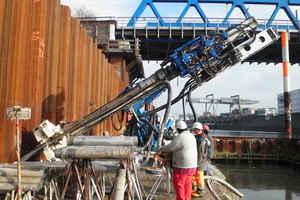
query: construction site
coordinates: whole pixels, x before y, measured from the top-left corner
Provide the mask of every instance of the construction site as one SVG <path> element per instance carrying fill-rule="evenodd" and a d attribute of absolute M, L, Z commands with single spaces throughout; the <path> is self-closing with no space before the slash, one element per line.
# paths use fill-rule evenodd
<path fill-rule="evenodd" d="M 279 45 L 280 33 L 272 27 L 263 29 L 254 17 L 248 17 L 221 31 L 205 35 L 208 30 L 194 30 L 200 37 L 184 38 L 179 46 L 169 50 L 157 71 L 146 79 L 143 67 L 143 53 L 150 59 L 151 53 L 145 49 L 146 44 L 135 38 L 128 38 L 124 36 L 139 34 L 133 27 L 120 29 L 115 20 L 80 19 L 72 18 L 70 7 L 61 5 L 59 0 L 0 0 L 0 92 L 1 96 L 0 111 L 0 199 L 58 199 L 111 199 L 115 200 L 128 199 L 177 199 L 172 183 L 172 170 L 166 161 L 170 161 L 170 155 L 158 157 L 160 164 L 158 169 L 151 168 L 158 151 L 165 142 L 175 137 L 176 130 L 172 129 L 174 121 L 169 117 L 170 107 L 175 103 L 190 96 L 193 90 L 212 79 L 227 69 L 250 58 L 271 45 Z M 251 139 L 215 138 L 215 159 L 224 160 L 245 160 L 249 149 L 253 147 L 258 159 L 275 160 L 287 160 L 294 164 L 299 164 L 300 150 L 300 139 L 291 138 L 291 132 L 286 132 L 283 138 L 262 140 Z M 242 199 L 243 195 L 228 183 L 225 177 L 215 166 L 211 165 L 212 174 L 206 175 L 205 199 Z M 172 97 L 172 89 L 169 83 L 173 78 L 190 76 L 178 97 Z M 164 91 L 168 94 L 166 105 L 156 108 L 152 101 Z M 166 113 L 159 122 L 156 113 L 162 110 Z M 178 29 L 169 34 L 181 35 L 183 31 Z M 243 100 L 243 104 L 253 104 L 257 101 Z M 214 99 L 206 99 L 206 103 L 215 103 Z M 280 143 L 280 154 L 274 147 Z M 229 103 L 236 100 L 234 96 Z"/>

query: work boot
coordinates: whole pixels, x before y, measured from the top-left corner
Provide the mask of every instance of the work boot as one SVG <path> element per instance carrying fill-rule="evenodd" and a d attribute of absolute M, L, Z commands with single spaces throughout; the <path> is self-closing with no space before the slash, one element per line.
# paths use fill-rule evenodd
<path fill-rule="evenodd" d="M 200 198 L 204 196 L 204 189 L 202 188 L 197 188 L 196 192 L 192 192 L 192 198 Z"/>
<path fill-rule="evenodd" d="M 197 186 L 196 185 L 192 185 L 192 193 L 197 191 Z"/>

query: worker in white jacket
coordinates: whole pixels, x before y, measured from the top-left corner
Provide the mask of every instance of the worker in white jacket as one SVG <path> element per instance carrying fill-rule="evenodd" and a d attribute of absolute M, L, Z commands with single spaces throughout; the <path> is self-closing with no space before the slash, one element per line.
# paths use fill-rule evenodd
<path fill-rule="evenodd" d="M 193 134 L 187 129 L 187 124 L 183 121 L 178 121 L 175 126 L 179 134 L 172 140 L 170 144 L 161 147 L 161 151 L 166 152 L 172 152 L 173 181 L 174 187 L 176 191 L 176 200 L 190 200 L 191 198 L 192 178 L 196 171 L 197 163 L 197 149 L 196 140 Z"/>

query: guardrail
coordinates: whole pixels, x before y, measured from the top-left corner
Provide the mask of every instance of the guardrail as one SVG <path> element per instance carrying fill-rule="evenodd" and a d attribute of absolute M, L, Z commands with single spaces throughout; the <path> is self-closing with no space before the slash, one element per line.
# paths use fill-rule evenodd
<path fill-rule="evenodd" d="M 161 18 L 153 17 L 141 17 L 137 18 L 127 17 L 95 17 L 91 18 L 81 18 L 81 20 L 86 20 L 109 21 L 116 21 L 117 28 L 120 29 L 137 28 L 141 29 L 146 28 L 178 28 L 207 28 L 207 29 L 211 28 L 224 29 L 230 26 L 238 24 L 245 20 L 245 18 L 211 18 L 191 17 L 177 18 L 179 17 L 159 17 Z M 255 19 L 258 21 L 260 29 L 264 29 L 268 28 L 272 26 L 279 31 L 286 31 L 299 32 L 299 20 L 295 21 L 287 20 L 282 20 L 280 19 L 271 21 L 268 19 Z"/>
<path fill-rule="evenodd" d="M 140 47 L 139 40 L 137 39 L 133 40 L 109 40 L 107 46 L 107 51 L 110 52 L 139 52 L 139 45 Z"/>

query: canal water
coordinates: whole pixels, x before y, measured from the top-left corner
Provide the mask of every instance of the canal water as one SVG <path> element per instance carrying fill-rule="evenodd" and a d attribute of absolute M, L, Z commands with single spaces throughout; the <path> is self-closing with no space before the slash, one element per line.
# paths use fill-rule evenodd
<path fill-rule="evenodd" d="M 245 196 L 242 200 L 300 200 L 300 168 L 295 168 L 291 166 L 287 165 L 261 164 L 216 164 L 218 168 L 226 177 L 226 181 L 229 183 Z"/>
<path fill-rule="evenodd" d="M 226 176 L 226 181 L 229 183 L 239 191 L 245 196 L 242 200 L 300 200 L 300 167 L 294 167 L 290 165 L 278 164 L 215 164 L 220 171 Z M 216 136 L 241 137 L 266 138 L 279 138 L 284 137 L 283 133 L 270 132 L 236 131 L 215 130 L 211 130 L 211 134 L 213 137 Z"/>

